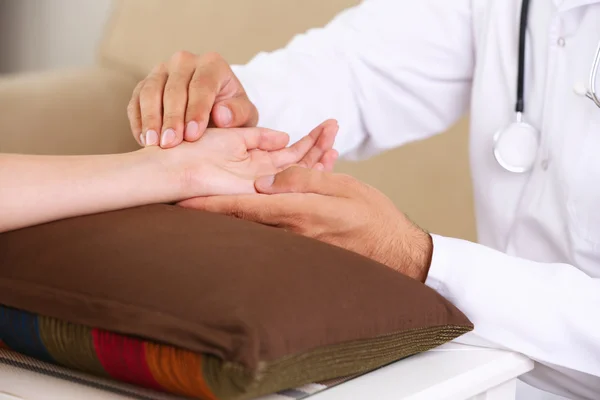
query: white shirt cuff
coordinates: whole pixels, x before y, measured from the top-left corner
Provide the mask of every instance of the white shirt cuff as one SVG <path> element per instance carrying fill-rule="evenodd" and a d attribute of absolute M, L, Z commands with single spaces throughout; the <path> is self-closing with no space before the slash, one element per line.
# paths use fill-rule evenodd
<path fill-rule="evenodd" d="M 449 294 L 445 290 L 446 275 L 447 277 L 449 266 L 448 259 L 449 257 L 448 252 L 452 250 L 447 242 L 449 239 L 438 235 L 431 234 L 433 245 L 433 254 L 428 276 L 425 282 L 426 285 L 445 297 Z"/>

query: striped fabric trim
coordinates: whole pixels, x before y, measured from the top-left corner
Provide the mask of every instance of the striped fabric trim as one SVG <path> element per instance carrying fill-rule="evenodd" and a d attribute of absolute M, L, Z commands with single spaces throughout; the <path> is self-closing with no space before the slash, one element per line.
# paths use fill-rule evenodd
<path fill-rule="evenodd" d="M 189 398 L 171 395 L 146 389 L 136 386 L 118 382 L 75 371 L 55 365 L 40 361 L 35 359 L 4 348 L 0 348 L 0 364 L 2 364 L 56 378 L 78 385 L 83 385 L 88 387 L 105 391 L 119 395 L 128 397 L 135 400 L 188 400 Z M 260 397 L 254 400 L 301 400 L 306 399 L 315 394 L 328 388 L 328 386 L 317 384 L 310 384 L 299 388 L 275 394 Z"/>
<path fill-rule="evenodd" d="M 234 389 L 233 393 L 223 394 L 223 384 L 219 391 L 220 396 L 239 396 L 241 388 L 252 384 L 251 380 L 243 383 L 245 373 L 235 371 L 239 368 L 228 363 L 224 368 L 222 361 L 212 357 L 109 332 L 77 325 L 0 305 L 0 348 L 2 356 L 0 362 L 42 373 L 72 382 L 122 394 L 132 394 L 141 399 L 163 399 L 180 398 L 170 396 L 190 396 L 207 400 L 218 400 L 208 382 L 223 383 L 223 379 L 233 379 L 225 388 Z M 277 399 L 302 399 L 328 387 L 315 384 L 296 389 L 286 390 L 276 395 Z M 223 369 L 231 368 L 232 375 L 228 378 Z"/>
<path fill-rule="evenodd" d="M 2 332 L 0 338 L 4 344 L 17 352 L 30 355 L 36 359 L 48 362 L 55 363 L 55 361 L 48 352 L 41 339 L 39 332 L 38 320 L 35 315 L 10 308 L 4 307 L 0 307 L 0 332 Z"/>
<path fill-rule="evenodd" d="M 203 370 L 207 363 L 221 370 L 221 362 L 208 362 L 210 357 L 105 331 L 72 324 L 0 305 L 0 363 L 40 373 L 71 382 L 144 400 L 167 400 L 188 398 L 192 396 L 208 400 L 217 400 L 207 382 Z M 328 387 L 315 384 L 281 392 L 275 395 L 277 399 L 300 400 Z"/>
<path fill-rule="evenodd" d="M 105 382 L 100 388 L 119 390 L 123 387 L 143 387 L 143 399 L 165 398 L 162 393 L 205 400 L 246 399 L 277 392 L 275 399 L 303 399 L 317 392 L 345 381 L 350 377 L 363 374 L 405 357 L 425 351 L 452 340 L 471 329 L 469 326 L 443 325 L 398 332 L 372 338 L 320 347 L 301 354 L 291 354 L 274 361 L 260 362 L 257 369 L 251 371 L 238 363 L 226 361 L 209 354 L 200 354 L 167 345 L 93 328 L 89 328 L 7 307 L 0 306 L 0 340 L 9 349 L 38 361 L 28 365 L 59 377 L 98 386 L 98 382 Z M 321 385 L 309 385 L 296 389 L 287 389 L 316 380 L 324 380 Z M 129 385 L 107 384 L 110 379 Z M 80 372 L 67 373 L 69 367 Z M 87 377 L 86 372 L 99 378 Z"/>
<path fill-rule="evenodd" d="M 127 396 L 137 400 L 185 400 L 185 398 L 149 390 L 136 386 L 118 382 L 78 372 L 31 358 L 10 350 L 4 349 L 0 349 L 0 364 L 3 364 L 49 376 L 70 382 L 77 385 L 82 385 L 124 396 Z"/>

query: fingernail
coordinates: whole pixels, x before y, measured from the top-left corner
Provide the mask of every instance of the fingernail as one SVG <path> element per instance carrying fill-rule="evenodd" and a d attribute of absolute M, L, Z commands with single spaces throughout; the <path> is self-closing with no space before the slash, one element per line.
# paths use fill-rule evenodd
<path fill-rule="evenodd" d="M 231 110 L 228 107 L 224 106 L 219 106 L 216 111 L 218 119 L 221 124 L 225 126 L 229 125 L 232 121 L 233 117 Z"/>
<path fill-rule="evenodd" d="M 163 133 L 161 137 L 161 147 L 163 147 L 167 146 L 172 143 L 175 140 L 176 136 L 175 131 L 172 129 L 168 129 L 163 132 Z"/>
<path fill-rule="evenodd" d="M 269 176 L 263 176 L 257 179 L 256 182 L 256 186 L 260 188 L 270 188 L 273 184 L 275 178 L 274 174 Z"/>
<path fill-rule="evenodd" d="M 145 135 L 142 133 L 141 135 L 140 133 L 139 139 L 142 146 L 145 147 L 146 145 Z"/>
<path fill-rule="evenodd" d="M 158 145 L 158 135 L 156 131 L 152 130 L 148 130 L 146 133 L 146 138 L 145 140 L 146 146 L 153 146 Z"/>
<path fill-rule="evenodd" d="M 186 127 L 185 134 L 185 138 L 189 140 L 195 139 L 197 136 L 199 127 L 198 123 L 194 121 L 190 121 L 187 125 Z"/>

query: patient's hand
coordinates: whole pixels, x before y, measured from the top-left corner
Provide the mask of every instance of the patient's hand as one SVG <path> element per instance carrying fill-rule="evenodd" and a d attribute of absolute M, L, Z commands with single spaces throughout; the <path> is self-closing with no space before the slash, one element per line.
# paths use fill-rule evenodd
<path fill-rule="evenodd" d="M 309 134 L 290 147 L 286 147 L 290 137 L 284 133 L 261 128 L 208 129 L 199 141 L 191 143 L 185 142 L 176 148 L 160 151 L 171 154 L 175 163 L 183 172 L 184 195 L 186 198 L 204 196 L 255 193 L 254 182 L 257 177 L 274 174 L 294 164 L 322 170 L 331 170 L 337 158 L 337 152 L 332 149 L 338 127 L 336 120 L 328 120 L 316 128 Z"/>
<path fill-rule="evenodd" d="M 16 229 L 61 219 L 151 204 L 179 202 L 190 198 L 219 195 L 255 193 L 254 181 L 258 176 L 271 175 L 293 164 L 304 164 L 307 168 L 331 170 L 338 154 L 332 148 L 338 128 L 336 121 L 327 121 L 293 146 L 286 148 L 289 138 L 287 134 L 261 128 L 212 129 L 207 131 L 199 141 L 184 143 L 172 149 L 164 150 L 154 146 L 128 153 L 79 156 L 56 156 L 0 154 L 0 232 Z"/>

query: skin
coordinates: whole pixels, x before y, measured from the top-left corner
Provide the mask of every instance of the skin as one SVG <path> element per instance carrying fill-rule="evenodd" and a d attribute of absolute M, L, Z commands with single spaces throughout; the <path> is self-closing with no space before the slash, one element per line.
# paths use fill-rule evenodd
<path fill-rule="evenodd" d="M 237 127 L 255 127 L 259 118 L 258 111 L 249 99 L 243 87 L 225 60 L 215 53 L 198 56 L 188 52 L 182 51 L 174 54 L 168 62 L 156 66 L 149 75 L 136 86 L 128 107 L 128 115 L 133 135 L 141 145 L 159 145 L 163 148 L 173 148 L 184 140 L 191 142 L 198 140 L 210 124 L 219 128 Z"/>
<path fill-rule="evenodd" d="M 262 178 L 256 184 L 257 191 L 264 195 L 220 196 L 192 199 L 182 202 L 182 206 L 209 210 L 291 230 L 356 252 L 381 262 L 398 271 L 423 282 L 426 278 L 432 252 L 431 237 L 411 222 L 381 193 L 347 176 L 329 174 L 320 167 L 311 170 L 295 168 Z M 192 142 L 201 137 L 206 127 L 212 125 L 223 128 L 255 126 L 259 118 L 258 112 L 230 67 L 222 57 L 213 53 L 199 56 L 186 52 L 178 52 L 168 62 L 158 66 L 137 86 L 130 103 L 128 113 L 134 137 L 143 145 L 158 144 L 164 148 L 173 148 L 184 142 Z M 337 158 L 337 154 L 332 150 L 323 157 L 326 161 Z M 264 184 L 274 179 L 274 185 Z"/>
<path fill-rule="evenodd" d="M 256 181 L 256 189 L 261 195 L 214 196 L 187 200 L 179 204 L 185 207 L 225 214 L 281 228 L 350 250 L 379 262 L 399 272 L 424 283 L 427 277 L 433 251 L 431 236 L 413 223 L 381 192 L 347 175 L 335 174 L 296 167 L 291 167 L 273 176 L 262 177 Z"/>
<path fill-rule="evenodd" d="M 203 144 L 202 148 L 189 143 L 183 145 L 189 154 L 182 156 L 190 159 L 198 157 L 204 161 L 200 164 L 194 163 L 188 167 L 186 173 L 189 181 L 186 186 L 203 188 L 201 196 L 220 194 L 255 193 L 254 180 L 266 174 L 278 172 L 289 166 L 296 164 L 319 170 L 331 170 L 335 161 L 329 152 L 338 130 L 338 126 L 336 120 L 328 120 L 315 129 L 291 147 L 283 149 L 289 139 L 287 134 L 256 128 L 209 129 L 199 142 Z M 260 137 L 248 136 L 248 131 L 257 133 Z M 263 150 L 255 148 L 260 142 Z M 179 151 L 179 147 L 170 151 Z"/>
<path fill-rule="evenodd" d="M 326 121 L 294 145 L 287 147 L 289 136 L 284 133 L 260 128 L 208 129 L 201 140 L 191 143 L 185 143 L 171 150 L 162 150 L 155 146 L 124 154 L 80 156 L 52 156 L 0 154 L 0 184 L 2 191 L 0 198 L 0 233 L 65 218 L 150 204 L 178 202 L 192 197 L 231 194 L 255 194 L 254 181 L 259 176 L 276 173 L 293 164 L 302 164 L 309 168 L 330 169 L 335 161 L 327 156 L 329 148 L 320 148 L 317 144 L 332 143 L 338 130 L 336 121 Z"/>

